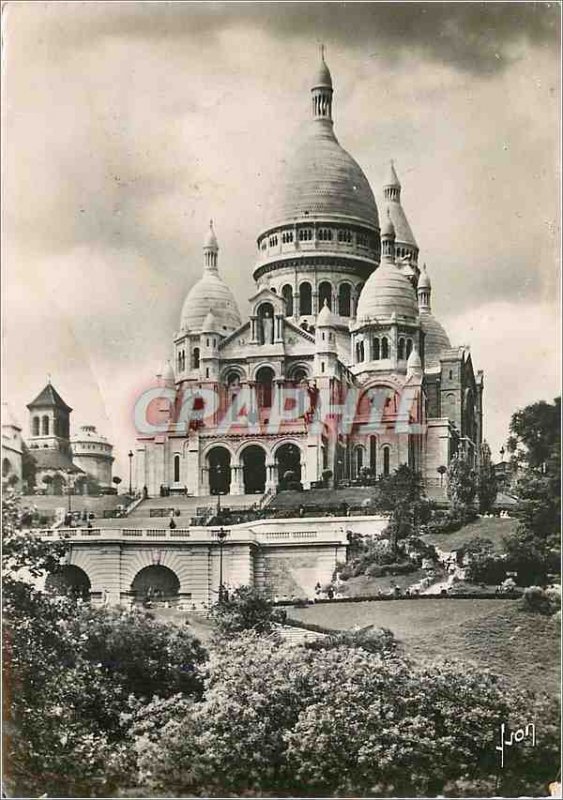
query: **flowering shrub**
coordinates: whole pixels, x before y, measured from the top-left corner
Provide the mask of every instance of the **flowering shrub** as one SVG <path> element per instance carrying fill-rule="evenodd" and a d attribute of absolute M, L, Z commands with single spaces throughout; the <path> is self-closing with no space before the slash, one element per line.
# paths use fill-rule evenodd
<path fill-rule="evenodd" d="M 418 665 L 394 653 L 370 652 L 361 644 L 331 642 L 324 646 L 293 647 L 274 639 L 249 632 L 235 639 L 225 640 L 211 654 L 204 700 L 174 715 L 153 738 L 145 737 L 138 751 L 139 778 L 145 791 L 177 795 L 309 796 L 322 795 L 428 796 L 444 792 L 446 787 L 463 781 L 469 795 L 495 782 L 501 795 L 504 785 L 519 794 L 536 793 L 557 772 L 557 717 L 546 701 L 510 692 L 492 675 L 455 662 Z M 537 722 L 542 735 L 535 748 L 521 749 L 506 765 L 500 777 L 495 747 L 501 722 L 517 724 L 523 719 Z"/>

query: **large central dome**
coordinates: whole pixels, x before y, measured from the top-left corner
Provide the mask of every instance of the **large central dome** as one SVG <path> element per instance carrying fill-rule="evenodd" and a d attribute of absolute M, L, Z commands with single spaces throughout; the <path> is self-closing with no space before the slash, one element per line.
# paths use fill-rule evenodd
<path fill-rule="evenodd" d="M 268 211 L 266 223 L 269 228 L 293 221 L 301 221 L 309 217 L 343 221 L 353 221 L 377 229 L 379 225 L 377 208 L 373 193 L 367 179 L 359 165 L 340 145 L 334 133 L 332 115 L 333 86 L 331 75 L 322 55 L 311 89 L 312 117 L 296 147 L 287 160 L 278 179 Z"/>
<path fill-rule="evenodd" d="M 286 222 L 305 219 L 310 216 L 331 219 L 351 218 L 375 228 L 379 227 L 377 206 L 370 186 L 360 166 L 339 144 L 332 128 L 332 121 L 327 119 L 314 119 L 309 122 L 303 138 L 283 169 L 269 209 L 267 222 L 270 227 Z"/>

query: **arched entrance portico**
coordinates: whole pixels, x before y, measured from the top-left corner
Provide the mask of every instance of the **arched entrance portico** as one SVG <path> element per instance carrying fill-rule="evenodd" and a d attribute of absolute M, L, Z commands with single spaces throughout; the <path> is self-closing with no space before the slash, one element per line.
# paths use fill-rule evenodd
<path fill-rule="evenodd" d="M 264 493 L 266 484 L 266 454 L 263 448 L 257 445 L 249 445 L 241 452 L 241 460 L 243 467 L 243 476 L 244 490 L 245 494 Z"/>
<path fill-rule="evenodd" d="M 231 453 L 224 447 L 220 446 L 216 446 L 209 451 L 207 458 L 209 473 L 209 485 L 210 493 L 214 495 L 221 494 L 229 494 L 231 482 Z"/>
<path fill-rule="evenodd" d="M 278 483 L 281 488 L 287 488 L 289 483 L 299 483 L 301 480 L 301 453 L 300 448 L 295 444 L 291 443 L 287 443 L 280 446 L 275 453 L 275 460 L 277 469 Z"/>
<path fill-rule="evenodd" d="M 180 581 L 174 572 L 165 566 L 159 565 L 151 565 L 140 570 L 134 578 L 131 588 L 136 600 L 143 601 L 168 601 L 177 597 L 180 587 Z"/>
<path fill-rule="evenodd" d="M 89 599 L 91 587 L 91 583 L 86 572 L 79 567 L 72 565 L 65 565 L 59 572 L 52 573 L 47 576 L 45 585 L 47 590 L 59 594 L 70 595 L 85 600 Z"/>

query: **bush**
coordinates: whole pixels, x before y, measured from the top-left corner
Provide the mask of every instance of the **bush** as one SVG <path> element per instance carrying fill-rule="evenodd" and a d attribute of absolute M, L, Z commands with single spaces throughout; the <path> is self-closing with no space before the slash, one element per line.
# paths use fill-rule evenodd
<path fill-rule="evenodd" d="M 547 590 L 539 586 L 530 586 L 525 589 L 522 598 L 523 605 L 526 610 L 547 615 L 553 614 L 560 610 L 561 602 L 561 596 L 559 592 L 552 590 Z"/>

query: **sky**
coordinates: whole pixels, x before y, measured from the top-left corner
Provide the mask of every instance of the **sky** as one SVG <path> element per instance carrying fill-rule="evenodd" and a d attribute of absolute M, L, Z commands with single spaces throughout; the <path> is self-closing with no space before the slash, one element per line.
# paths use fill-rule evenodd
<path fill-rule="evenodd" d="M 202 271 L 202 242 L 211 217 L 220 243 L 219 267 L 245 314 L 264 211 L 284 158 L 289 157 L 309 112 L 309 91 L 322 41 L 335 86 L 333 109 L 337 138 L 363 168 L 381 208 L 381 185 L 392 157 L 401 180 L 403 204 L 433 284 L 432 308 L 455 344 L 470 344 L 475 368 L 485 370 L 485 434 L 496 458 L 514 409 L 559 394 L 560 128 L 560 7 L 554 3 L 319 3 L 9 2 L 3 6 L 2 201 L 3 395 L 27 433 L 27 404 L 41 391 L 48 377 L 73 410 L 72 427 L 92 422 L 116 445 L 116 474 L 127 476 L 127 451 L 134 446 L 133 402 L 171 353 L 183 299 Z"/>

